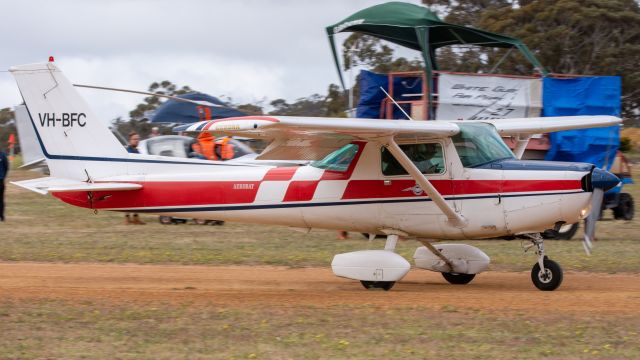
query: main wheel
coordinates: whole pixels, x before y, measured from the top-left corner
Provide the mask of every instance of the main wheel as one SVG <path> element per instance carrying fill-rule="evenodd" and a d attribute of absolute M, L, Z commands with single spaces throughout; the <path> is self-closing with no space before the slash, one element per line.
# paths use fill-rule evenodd
<path fill-rule="evenodd" d="M 537 262 L 533 267 L 531 273 L 531 279 L 537 289 L 544 291 L 552 291 L 558 288 L 561 284 L 563 280 L 563 271 L 559 264 L 545 257 L 544 260 L 544 271 L 541 270 L 539 265 Z"/>
<path fill-rule="evenodd" d="M 384 289 L 382 290 L 387 291 L 389 290 L 394 286 L 395 282 L 393 281 L 366 281 L 362 280 L 361 283 L 366 289 Z"/>
<path fill-rule="evenodd" d="M 159 222 L 164 225 L 168 225 L 173 224 L 173 218 L 169 216 L 160 216 L 159 218 Z"/>
<path fill-rule="evenodd" d="M 628 221 L 633 219 L 634 215 L 634 203 L 633 199 L 631 195 L 627 193 L 621 193 L 619 196 L 618 207 L 613 208 L 614 218 L 618 220 L 626 220 Z"/>
<path fill-rule="evenodd" d="M 476 274 L 472 274 L 452 273 L 448 273 L 442 272 L 444 273 L 441 273 L 445 280 L 446 280 L 451 284 L 462 285 L 467 284 L 472 281 L 475 277 Z"/>

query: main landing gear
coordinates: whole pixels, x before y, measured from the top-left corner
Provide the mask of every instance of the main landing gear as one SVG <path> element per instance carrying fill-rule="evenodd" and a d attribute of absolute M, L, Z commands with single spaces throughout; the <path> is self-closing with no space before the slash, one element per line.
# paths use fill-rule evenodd
<path fill-rule="evenodd" d="M 538 257 L 538 261 L 533 267 L 531 271 L 531 278 L 533 283 L 539 290 L 546 291 L 552 291 L 558 288 L 561 284 L 563 280 L 563 271 L 559 264 L 554 261 L 549 259 L 545 254 L 543 245 L 544 241 L 540 234 L 527 235 L 529 236 L 532 244 L 526 247 L 525 251 L 532 247 L 536 248 L 535 252 Z"/>
<path fill-rule="evenodd" d="M 471 282 L 478 273 L 485 271 L 488 267 L 491 259 L 483 252 L 479 249 L 466 244 L 433 244 L 425 240 L 420 240 L 423 246 L 416 249 L 414 256 L 415 266 L 419 268 L 440 273 L 447 282 L 454 285 L 465 285 Z"/>
<path fill-rule="evenodd" d="M 441 273 L 445 280 L 451 284 L 458 285 L 465 285 L 469 283 L 474 279 L 476 274 L 450 273 L 452 272 L 443 272 Z"/>
<path fill-rule="evenodd" d="M 361 283 L 364 287 L 364 288 L 368 290 L 373 289 L 381 289 L 385 291 L 389 291 L 395 284 L 395 281 L 366 281 L 362 280 Z"/>
<path fill-rule="evenodd" d="M 389 291 L 395 284 L 395 281 L 373 281 L 361 280 L 361 284 L 363 285 L 365 289 L 381 289 L 385 291 Z M 387 251 L 394 252 L 398 239 L 398 235 L 387 235 L 387 237 L 384 250 Z"/>
<path fill-rule="evenodd" d="M 363 286 L 367 289 L 381 289 L 387 291 L 391 289 L 397 281 L 401 280 L 407 273 L 411 267 L 408 261 L 394 252 L 398 238 L 398 234 L 388 234 L 386 244 L 384 250 L 364 250 L 345 253 L 335 255 L 331 265 L 334 275 L 360 281 Z"/>

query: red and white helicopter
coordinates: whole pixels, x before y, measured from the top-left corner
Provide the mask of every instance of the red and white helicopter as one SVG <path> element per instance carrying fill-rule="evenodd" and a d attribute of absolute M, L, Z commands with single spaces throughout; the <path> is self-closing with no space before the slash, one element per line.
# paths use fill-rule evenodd
<path fill-rule="evenodd" d="M 601 201 L 602 193 L 620 182 L 617 177 L 590 164 L 518 160 L 499 135 L 517 135 L 523 150 L 529 135 L 571 129 L 609 126 L 621 123 L 619 118 L 607 116 L 588 116 L 477 121 L 390 121 L 354 119 L 254 116 L 200 122 L 189 126 L 184 130 L 272 140 L 258 158 L 266 160 L 316 160 L 307 166 L 277 167 L 246 163 L 221 162 L 127 153 L 101 120 L 95 116 L 73 86 L 53 62 L 11 67 L 29 113 L 30 119 L 51 172 L 50 177 L 17 182 L 13 184 L 44 194 L 49 193 L 67 203 L 84 208 L 266 224 L 274 224 L 307 229 L 315 228 L 343 230 L 387 235 L 385 250 L 365 250 L 336 255 L 331 265 L 336 275 L 361 281 L 365 287 L 389 289 L 410 270 L 409 262 L 393 251 L 399 236 L 413 238 L 424 244 L 414 254 L 416 267 L 441 272 L 450 283 L 465 284 L 489 266 L 489 257 L 480 250 L 465 244 L 431 244 L 435 240 L 481 239 L 523 235 L 529 238 L 539 257 L 532 271 L 533 284 L 541 290 L 555 290 L 562 281 L 562 267 L 546 257 L 540 232 L 577 222 L 589 216 L 593 203 Z M 591 225 L 585 238 L 585 249 L 590 249 Z"/>

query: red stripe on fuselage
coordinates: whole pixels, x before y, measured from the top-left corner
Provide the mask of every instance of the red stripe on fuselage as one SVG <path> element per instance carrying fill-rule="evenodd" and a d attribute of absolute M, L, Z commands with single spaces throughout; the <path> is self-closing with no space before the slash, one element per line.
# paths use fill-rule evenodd
<path fill-rule="evenodd" d="M 76 206 L 96 208 L 96 209 L 107 208 L 154 207 L 184 205 L 236 204 L 254 203 L 261 181 L 211 181 L 209 182 L 137 182 L 143 185 L 143 189 L 130 191 L 101 191 L 93 193 L 92 205 L 87 192 L 52 193 L 53 195 L 63 201 Z"/>
<path fill-rule="evenodd" d="M 529 192 L 575 190 L 581 190 L 581 180 L 429 180 L 442 196 L 502 193 Z M 384 180 L 353 180 L 349 182 L 342 198 L 347 199 L 386 198 L 426 196 L 423 192 L 416 196 L 412 188 L 417 184 L 412 180 L 390 180 L 390 184 L 386 186 Z"/>
<path fill-rule="evenodd" d="M 93 193 L 92 206 L 86 192 L 53 193 L 54 196 L 72 205 L 96 209 L 205 205 L 243 204 L 254 203 L 261 181 L 211 181 L 209 182 L 138 182 L 144 186 L 141 190 L 125 191 L 102 191 Z M 531 192 L 581 190 L 580 180 L 431 180 L 434 187 L 444 196 L 458 195 L 456 196 L 491 194 L 524 193 Z M 353 180 L 349 182 L 341 199 L 348 200 L 386 198 L 398 198 L 426 196 L 424 193 L 414 194 L 415 181 L 407 179 L 399 180 L 392 180 L 390 185 L 385 185 L 383 180 Z M 283 202 L 304 201 L 311 201 L 320 181 L 310 180 L 308 181 L 290 181 Z M 272 181 L 285 176 L 284 174 L 273 175 Z"/>
<path fill-rule="evenodd" d="M 287 181 L 291 180 L 296 171 L 300 168 L 298 167 L 282 167 L 278 168 L 273 168 L 268 170 L 263 179 L 263 181 Z"/>
<path fill-rule="evenodd" d="M 290 182 L 284 197 L 283 202 L 302 201 L 309 201 L 312 199 L 319 182 L 315 180 L 308 181 L 292 181 Z"/>
<path fill-rule="evenodd" d="M 385 185 L 384 180 L 353 180 L 348 183 L 344 193 L 342 199 L 354 199 L 377 198 L 408 197 L 412 197 L 416 196 L 412 190 L 416 183 L 412 180 L 392 180 L 389 185 Z M 451 195 L 453 193 L 451 180 L 432 180 L 430 181 L 443 196 Z"/>

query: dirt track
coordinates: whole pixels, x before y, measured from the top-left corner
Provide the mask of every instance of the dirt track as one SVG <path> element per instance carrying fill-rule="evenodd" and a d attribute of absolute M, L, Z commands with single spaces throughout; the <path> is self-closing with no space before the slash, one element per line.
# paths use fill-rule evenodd
<path fill-rule="evenodd" d="M 156 265 L 72 264 L 22 263 L 0 263 L 0 299 L 49 299 L 121 302 L 142 301 L 158 301 L 167 303 L 204 304 L 210 303 L 234 307 L 312 305 L 316 306 L 349 305 L 407 306 L 420 305 L 438 308 L 445 306 L 483 310 L 519 311 L 547 309 L 556 312 L 587 312 L 595 314 L 640 314 L 640 276 L 631 274 L 613 275 L 589 273 L 567 273 L 562 287 L 554 292 L 541 292 L 534 288 L 527 273 L 489 272 L 480 275 L 468 286 L 454 286 L 447 284 L 439 274 L 415 269 L 389 292 L 364 290 L 357 282 L 334 277 L 329 268 L 314 268 L 292 269 L 277 267 L 230 266 L 226 267 Z"/>

